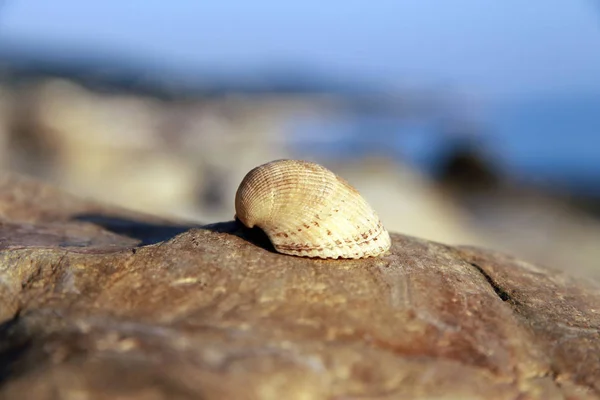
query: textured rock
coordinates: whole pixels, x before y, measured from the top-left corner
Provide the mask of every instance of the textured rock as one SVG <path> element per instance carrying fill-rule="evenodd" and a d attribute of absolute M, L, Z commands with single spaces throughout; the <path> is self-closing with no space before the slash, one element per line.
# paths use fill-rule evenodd
<path fill-rule="evenodd" d="M 10 399 L 409 399 L 600 399 L 600 287 L 593 282 L 584 282 L 501 254 L 472 248 L 458 248 L 394 234 L 391 253 L 383 258 L 360 260 L 312 260 L 273 253 L 261 232 L 244 230 L 234 222 L 198 227 L 172 223 L 87 202 L 35 182 L 11 176 L 0 177 L 0 388 L 0 397 Z"/>

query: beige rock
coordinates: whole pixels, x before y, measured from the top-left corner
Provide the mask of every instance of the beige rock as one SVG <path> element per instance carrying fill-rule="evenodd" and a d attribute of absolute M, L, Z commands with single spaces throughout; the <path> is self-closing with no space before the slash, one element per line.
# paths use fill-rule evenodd
<path fill-rule="evenodd" d="M 499 253 L 443 245 L 393 233 L 392 254 L 383 258 L 356 260 L 319 260 L 293 257 L 274 253 L 260 232 L 248 231 L 232 222 L 200 227 L 169 223 L 83 201 L 27 179 L 4 175 L 0 180 L 0 336 L 0 399 L 384 399 L 600 399 L 600 287 L 593 282 L 583 282 Z"/>

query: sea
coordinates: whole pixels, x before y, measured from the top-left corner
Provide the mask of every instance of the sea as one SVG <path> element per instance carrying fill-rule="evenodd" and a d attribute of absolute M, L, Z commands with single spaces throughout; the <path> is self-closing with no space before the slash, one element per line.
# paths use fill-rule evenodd
<path fill-rule="evenodd" d="M 600 93 L 581 95 L 539 97 L 479 107 L 472 120 L 458 123 L 445 116 L 405 118 L 369 113 L 355 113 L 334 118 L 294 120 L 290 127 L 290 138 L 293 148 L 298 156 L 309 154 L 316 157 L 339 158 L 374 154 L 397 158 L 427 173 L 433 173 L 457 139 L 475 140 L 493 165 L 504 174 L 519 180 L 557 187 L 582 195 L 600 196 Z"/>

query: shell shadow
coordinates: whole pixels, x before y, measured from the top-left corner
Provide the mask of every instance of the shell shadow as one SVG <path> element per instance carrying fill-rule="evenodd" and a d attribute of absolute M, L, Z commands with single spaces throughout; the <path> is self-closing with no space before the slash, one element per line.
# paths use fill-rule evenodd
<path fill-rule="evenodd" d="M 259 228 L 247 228 L 238 220 L 209 224 L 205 225 L 199 224 L 176 224 L 143 222 L 133 219 L 101 214 L 83 214 L 72 217 L 73 220 L 90 223 L 97 225 L 110 232 L 123 236 L 138 240 L 140 246 L 150 245 L 169 240 L 176 236 L 185 232 L 191 229 L 203 229 L 218 233 L 223 233 L 233 235 L 271 252 L 276 253 L 275 249 L 271 243 L 267 235 Z"/>
<path fill-rule="evenodd" d="M 126 218 L 100 214 L 83 214 L 72 217 L 72 220 L 90 223 L 97 225 L 110 232 L 138 240 L 140 246 L 150 245 L 165 241 L 170 239 L 193 228 L 201 228 L 201 225 L 187 224 L 179 224 L 157 223 L 142 222 L 137 220 Z"/>
<path fill-rule="evenodd" d="M 32 340 L 23 328 L 20 321 L 18 312 L 14 317 L 0 324 L 0 388 L 11 378 L 18 376 L 23 372 L 22 364 L 25 359 L 29 349 L 31 348 Z"/>
<path fill-rule="evenodd" d="M 208 230 L 217 233 L 224 233 L 236 236 L 268 251 L 273 253 L 277 253 L 268 236 L 259 228 L 247 228 L 236 218 L 234 221 L 221 222 L 202 226 L 199 228 Z"/>

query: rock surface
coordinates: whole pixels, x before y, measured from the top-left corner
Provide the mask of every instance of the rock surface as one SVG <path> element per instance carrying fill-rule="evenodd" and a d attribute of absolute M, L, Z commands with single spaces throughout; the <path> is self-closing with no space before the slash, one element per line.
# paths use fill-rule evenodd
<path fill-rule="evenodd" d="M 274 254 L 260 232 L 244 230 L 233 221 L 202 227 L 165 221 L 88 202 L 27 179 L 4 174 L 0 184 L 0 398 L 13 399 L 527 399 L 600 399 L 600 286 L 594 282 L 584 282 L 499 253 L 464 247 L 451 247 L 393 233 L 392 253 L 382 258 L 361 260 L 314 260 Z"/>

